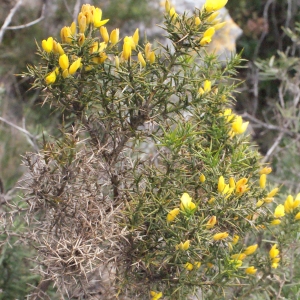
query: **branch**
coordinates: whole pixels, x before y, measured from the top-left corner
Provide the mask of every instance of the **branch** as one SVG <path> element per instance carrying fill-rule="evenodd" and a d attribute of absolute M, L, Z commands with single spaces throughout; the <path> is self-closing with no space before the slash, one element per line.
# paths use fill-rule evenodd
<path fill-rule="evenodd" d="M 2 42 L 4 34 L 7 29 L 8 26 L 11 22 L 14 15 L 21 5 L 23 0 L 19 0 L 15 5 L 10 11 L 10 12 L 6 18 L 3 25 L 2 26 L 0 30 L 0 45 Z"/>
<path fill-rule="evenodd" d="M 18 130 L 25 134 L 29 139 L 28 140 L 29 143 L 38 153 L 39 149 L 36 142 L 36 136 L 32 135 L 30 132 L 25 129 L 18 126 L 5 119 L 1 117 L 0 116 L 0 121 L 1 121 Z"/>
<path fill-rule="evenodd" d="M 9 26 L 5 29 L 10 30 L 14 30 L 23 29 L 31 26 L 36 24 L 42 20 L 43 20 L 45 16 L 46 4 L 44 1 L 44 5 L 43 3 L 41 14 L 39 18 L 35 20 L 25 24 L 16 26 Z"/>
<path fill-rule="evenodd" d="M 282 127 L 271 124 L 266 123 L 258 119 L 247 113 L 243 113 L 241 116 L 246 120 L 252 121 L 261 127 L 271 130 L 280 131 L 278 132 L 284 133 L 292 137 L 300 138 L 300 134 L 291 130 L 287 129 L 286 127 Z"/>

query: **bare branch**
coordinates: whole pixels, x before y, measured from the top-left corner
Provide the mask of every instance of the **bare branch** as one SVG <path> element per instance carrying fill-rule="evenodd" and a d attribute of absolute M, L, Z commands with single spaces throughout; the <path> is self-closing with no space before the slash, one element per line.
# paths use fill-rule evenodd
<path fill-rule="evenodd" d="M 1 121 L 18 130 L 25 134 L 29 139 L 27 139 L 29 143 L 34 149 L 37 153 L 39 149 L 36 142 L 36 136 L 32 135 L 30 132 L 25 129 L 20 127 L 5 119 L 1 117 L 0 116 L 0 121 Z"/>
<path fill-rule="evenodd" d="M 9 26 L 5 29 L 10 30 L 15 30 L 22 29 L 32 26 L 36 24 L 42 20 L 43 20 L 45 16 L 46 4 L 47 3 L 44 3 L 42 8 L 41 15 L 38 19 L 35 20 L 28 23 L 21 25 L 13 26 Z"/>
<path fill-rule="evenodd" d="M 7 29 L 8 25 L 11 23 L 12 19 L 16 12 L 22 4 L 23 0 L 19 0 L 16 4 L 10 11 L 10 12 L 6 18 L 3 25 L 2 26 L 0 30 L 0 45 L 2 42 L 4 34 Z"/>

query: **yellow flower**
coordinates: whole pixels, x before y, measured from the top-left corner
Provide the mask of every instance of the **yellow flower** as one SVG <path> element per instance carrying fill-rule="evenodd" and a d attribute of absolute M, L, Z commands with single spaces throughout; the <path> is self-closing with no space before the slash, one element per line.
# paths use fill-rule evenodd
<path fill-rule="evenodd" d="M 78 43 L 81 47 L 82 46 L 85 40 L 85 36 L 84 33 L 79 33 Z"/>
<path fill-rule="evenodd" d="M 213 197 L 208 200 L 208 204 L 213 204 L 215 201 L 215 197 Z"/>
<path fill-rule="evenodd" d="M 149 59 L 149 58 L 151 51 L 151 44 L 148 42 L 145 46 L 145 56 L 148 61 Z"/>
<path fill-rule="evenodd" d="M 271 267 L 275 269 L 277 269 L 278 265 L 278 263 L 272 263 Z"/>
<path fill-rule="evenodd" d="M 242 252 L 246 255 L 250 255 L 253 254 L 256 250 L 258 246 L 258 244 L 254 244 L 254 245 L 249 246 Z"/>
<path fill-rule="evenodd" d="M 247 268 L 246 267 L 245 273 L 246 271 L 246 274 L 252 275 L 256 274 L 257 271 L 258 270 L 253 267 L 255 266 L 251 266 Z"/>
<path fill-rule="evenodd" d="M 63 43 L 68 43 L 69 45 L 72 41 L 72 37 L 71 28 L 66 26 L 61 29 L 61 39 Z"/>
<path fill-rule="evenodd" d="M 204 91 L 202 87 L 201 86 L 198 90 L 198 93 L 200 96 L 204 94 Z"/>
<path fill-rule="evenodd" d="M 223 233 L 218 233 L 213 236 L 213 239 L 216 241 L 220 240 L 225 239 L 227 238 L 229 234 L 226 232 L 221 232 Z"/>
<path fill-rule="evenodd" d="M 69 65 L 69 60 L 67 55 L 65 54 L 64 54 L 60 56 L 59 59 L 59 64 L 62 70 L 68 69 Z"/>
<path fill-rule="evenodd" d="M 249 124 L 249 122 L 243 122 L 243 120 L 241 116 L 236 116 L 232 124 L 232 132 L 231 136 L 234 136 L 236 134 L 241 134 L 245 132 Z"/>
<path fill-rule="evenodd" d="M 124 39 L 124 44 L 126 42 L 130 43 L 131 47 L 131 49 L 135 50 L 136 49 L 136 45 L 134 41 L 132 36 L 126 36 Z"/>
<path fill-rule="evenodd" d="M 221 193 L 222 193 L 226 185 L 225 186 L 225 181 L 223 176 L 220 176 L 218 182 L 218 192 Z"/>
<path fill-rule="evenodd" d="M 260 182 L 260 186 L 263 190 L 265 188 L 266 184 L 266 174 L 262 174 L 260 177 L 259 184 Z"/>
<path fill-rule="evenodd" d="M 150 299 L 153 300 L 158 300 L 163 296 L 162 292 L 160 292 L 150 291 L 150 294 L 152 298 Z"/>
<path fill-rule="evenodd" d="M 298 212 L 295 216 L 295 220 L 300 220 L 300 212 Z"/>
<path fill-rule="evenodd" d="M 288 213 L 292 212 L 293 210 L 293 205 L 294 203 L 293 196 L 289 195 L 288 196 L 285 201 L 284 206 L 285 212 Z"/>
<path fill-rule="evenodd" d="M 272 197 L 266 197 L 268 198 L 264 198 L 263 200 L 265 203 L 269 203 L 268 204 L 273 202 L 274 200 L 274 198 Z"/>
<path fill-rule="evenodd" d="M 203 183 L 205 182 L 206 178 L 204 174 L 201 174 L 199 177 L 200 182 Z"/>
<path fill-rule="evenodd" d="M 129 42 L 124 42 L 123 47 L 123 51 L 122 56 L 124 60 L 129 60 L 131 56 L 131 43 Z"/>
<path fill-rule="evenodd" d="M 235 254 L 231 255 L 231 258 L 235 260 L 240 260 L 241 261 L 245 259 L 246 258 L 246 254 L 244 253 L 237 253 L 239 254 Z"/>
<path fill-rule="evenodd" d="M 99 55 L 97 63 L 100 63 L 98 64 L 104 63 L 104 62 L 108 57 L 105 52 L 101 52 Z"/>
<path fill-rule="evenodd" d="M 146 62 L 141 52 L 139 52 L 138 55 L 138 60 L 143 67 L 147 66 L 146 65 Z"/>
<path fill-rule="evenodd" d="M 232 244 L 235 245 L 237 244 L 239 240 L 239 236 L 238 235 L 234 235 L 232 240 Z"/>
<path fill-rule="evenodd" d="M 229 184 L 230 188 L 234 188 L 233 189 L 237 186 L 236 185 L 235 181 L 233 177 L 230 177 L 229 182 Z"/>
<path fill-rule="evenodd" d="M 178 14 L 176 12 L 174 7 L 173 7 L 169 10 L 169 14 L 173 21 L 174 20 L 177 18 Z"/>
<path fill-rule="evenodd" d="M 272 220 L 270 224 L 273 225 L 278 225 L 282 222 L 281 221 L 280 219 L 276 219 Z"/>
<path fill-rule="evenodd" d="M 56 54 L 63 55 L 64 53 L 64 51 L 60 43 L 58 43 L 55 41 L 53 41 L 53 52 Z"/>
<path fill-rule="evenodd" d="M 99 27 L 105 25 L 109 20 L 110 19 L 101 20 L 102 18 L 102 10 L 99 8 L 95 8 L 94 15 L 94 19 L 93 24 L 94 22 L 94 27 L 98 28 Z"/>
<path fill-rule="evenodd" d="M 232 260 L 229 261 L 229 262 L 234 265 L 235 268 L 237 268 L 241 267 L 243 263 L 242 260 L 234 259 Z"/>
<path fill-rule="evenodd" d="M 199 269 L 201 266 L 201 262 L 197 261 L 194 263 L 194 267 L 197 269 Z"/>
<path fill-rule="evenodd" d="M 272 263 L 278 263 L 280 261 L 280 257 L 276 257 L 272 259 Z"/>
<path fill-rule="evenodd" d="M 259 173 L 260 175 L 265 174 L 267 175 L 271 173 L 272 172 L 272 168 L 270 167 L 265 167 L 259 171 Z"/>
<path fill-rule="evenodd" d="M 269 255 L 271 259 L 272 259 L 276 258 L 279 254 L 279 250 L 277 248 L 277 244 L 274 244 L 271 248 L 269 252 Z"/>
<path fill-rule="evenodd" d="M 180 213 L 180 209 L 178 208 L 176 208 L 172 210 L 168 213 L 167 218 L 167 222 L 171 222 L 175 220 L 176 216 Z"/>
<path fill-rule="evenodd" d="M 118 43 L 119 39 L 119 28 L 117 28 L 113 30 L 110 35 L 110 41 L 112 45 L 116 45 L 114 44 Z"/>
<path fill-rule="evenodd" d="M 205 10 L 208 12 L 216 11 L 221 9 L 222 8 L 226 5 L 228 0 L 206 0 L 205 4 L 204 5 Z"/>
<path fill-rule="evenodd" d="M 107 43 L 103 42 L 101 42 L 100 44 L 99 42 L 99 47 L 98 51 L 100 52 L 104 50 L 107 46 Z"/>
<path fill-rule="evenodd" d="M 226 121 L 229 122 L 233 119 L 235 118 L 235 114 L 233 114 L 231 109 L 225 109 L 223 114 L 220 115 L 224 116 Z"/>
<path fill-rule="evenodd" d="M 213 27 L 215 30 L 216 31 L 224 27 L 227 23 L 228 22 L 222 22 L 215 24 Z"/>
<path fill-rule="evenodd" d="M 170 11 L 171 7 L 170 6 L 170 2 L 167 0 L 165 2 L 165 11 L 168 13 Z"/>
<path fill-rule="evenodd" d="M 65 69 L 62 74 L 63 78 L 67 78 L 69 75 L 68 69 Z"/>
<path fill-rule="evenodd" d="M 206 20 L 208 23 L 212 23 L 216 18 L 219 14 L 219 12 L 217 11 L 213 12 Z"/>
<path fill-rule="evenodd" d="M 72 75 L 77 71 L 81 64 L 81 58 L 79 58 L 73 62 L 69 68 L 69 74 Z"/>
<path fill-rule="evenodd" d="M 181 210 L 189 212 L 194 210 L 196 207 L 195 203 L 192 202 L 192 198 L 190 197 L 188 193 L 183 193 L 183 194 L 180 200 L 181 200 L 181 202 L 180 206 Z"/>
<path fill-rule="evenodd" d="M 50 53 L 53 49 L 53 39 L 54 38 L 50 37 L 46 40 L 43 40 L 42 43 L 42 48 L 48 53 Z"/>
<path fill-rule="evenodd" d="M 256 203 L 256 207 L 259 208 L 260 207 L 264 204 L 264 200 L 260 200 Z"/>
<path fill-rule="evenodd" d="M 293 198 L 293 196 L 289 195 L 288 196 L 285 201 L 284 205 L 285 211 L 286 213 L 290 213 L 296 208 L 300 205 L 300 199 L 296 197 L 295 201 Z"/>
<path fill-rule="evenodd" d="M 179 244 L 175 246 L 176 250 L 180 250 L 184 251 L 188 250 L 188 249 L 190 246 L 190 240 L 185 241 L 184 243 L 182 242 Z"/>
<path fill-rule="evenodd" d="M 211 81 L 207 80 L 205 80 L 203 86 L 203 88 L 204 92 L 208 92 L 211 91 Z"/>
<path fill-rule="evenodd" d="M 81 13 L 80 13 L 78 17 L 79 31 L 79 33 L 84 33 L 86 29 L 87 25 L 87 23 L 86 16 Z"/>
<path fill-rule="evenodd" d="M 215 28 L 213 27 L 209 27 L 203 34 L 203 36 L 201 40 L 200 41 L 200 45 L 203 46 L 204 46 L 210 43 L 213 35 L 215 34 Z"/>
<path fill-rule="evenodd" d="M 275 196 L 279 190 L 279 188 L 273 188 L 275 189 L 271 190 L 267 196 L 267 198 L 271 198 Z"/>
<path fill-rule="evenodd" d="M 154 63 L 156 58 L 154 50 L 153 52 L 152 50 L 149 54 L 149 60 L 150 64 L 153 64 Z"/>
<path fill-rule="evenodd" d="M 196 26 L 199 26 L 201 23 L 201 21 L 199 17 L 195 17 L 195 18 L 194 22 Z"/>
<path fill-rule="evenodd" d="M 217 221 L 216 216 L 212 216 L 209 220 L 206 225 L 206 228 L 209 229 L 213 228 Z"/>
<path fill-rule="evenodd" d="M 189 271 L 193 270 L 194 267 L 193 264 L 192 264 L 188 262 L 187 262 L 184 267 L 185 267 L 185 269 Z"/>
<path fill-rule="evenodd" d="M 109 35 L 106 27 L 102 26 L 100 28 L 100 33 L 103 40 L 106 44 L 108 43 L 109 39 Z"/>
<path fill-rule="evenodd" d="M 283 217 L 285 214 L 285 210 L 284 205 L 280 204 L 276 207 L 276 208 L 274 212 L 274 217 L 277 218 Z"/>
<path fill-rule="evenodd" d="M 249 189 L 247 184 L 248 180 L 247 178 L 243 178 L 241 179 L 236 183 L 236 187 L 235 190 L 237 194 L 242 194 L 248 191 Z"/>
<path fill-rule="evenodd" d="M 45 80 L 47 85 L 49 85 L 55 82 L 56 80 L 56 70 L 53 71 L 46 76 Z"/>
<path fill-rule="evenodd" d="M 95 7 L 90 5 L 91 4 L 84 4 L 83 6 L 82 4 L 81 13 L 86 17 L 87 23 L 88 24 L 93 23 L 94 21 Z"/>
<path fill-rule="evenodd" d="M 136 45 L 138 45 L 139 41 L 139 29 L 137 28 L 134 33 L 132 37 L 135 44 Z"/>

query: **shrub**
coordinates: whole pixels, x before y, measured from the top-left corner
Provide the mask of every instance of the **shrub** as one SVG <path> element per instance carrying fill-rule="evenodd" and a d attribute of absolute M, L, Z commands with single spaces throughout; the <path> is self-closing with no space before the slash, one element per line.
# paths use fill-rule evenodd
<path fill-rule="evenodd" d="M 46 280 L 53 280 L 61 291 L 71 297 L 83 295 L 90 297 L 96 293 L 105 300 L 126 297 L 138 299 L 186 299 L 192 295 L 213 299 L 245 297 L 263 288 L 271 294 L 270 279 L 282 264 L 285 235 L 277 235 L 274 229 L 280 226 L 282 232 L 287 232 L 291 226 L 298 226 L 300 197 L 290 198 L 283 205 L 274 200 L 279 188 L 267 185 L 267 176 L 272 169 L 260 163 L 260 156 L 245 134 L 248 124 L 229 108 L 234 100 L 232 93 L 238 83 L 233 79 L 242 57 L 236 55 L 226 62 L 219 62 L 216 56 L 206 53 L 205 46 L 210 43 L 214 33 L 221 25 L 216 18 L 216 12 L 228 2 L 207 0 L 203 8 L 179 16 L 167 0 L 164 28 L 172 45 L 153 50 L 148 40 L 139 42 L 139 30 L 120 41 L 118 28 L 109 34 L 104 26 L 108 20 L 102 20 L 102 10 L 86 4 L 78 15 L 78 23 L 61 29 L 62 44 L 50 37 L 37 48 L 42 62 L 37 66 L 29 66 L 27 74 L 35 79 L 32 87 L 45 89 L 45 100 L 64 114 L 60 137 L 45 137 L 42 149 L 39 154 L 28 154 L 25 159 L 30 175 L 25 184 L 27 192 L 26 197 L 29 207 L 27 218 L 32 230 L 31 236 L 39 251 L 40 270 Z M 95 290 L 95 280 L 100 280 L 101 290 Z M 263 232 L 268 232 L 268 239 L 262 239 Z"/>

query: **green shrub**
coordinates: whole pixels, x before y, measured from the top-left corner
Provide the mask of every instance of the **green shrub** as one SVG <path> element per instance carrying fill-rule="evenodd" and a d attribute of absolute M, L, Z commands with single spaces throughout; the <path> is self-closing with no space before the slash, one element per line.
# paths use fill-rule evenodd
<path fill-rule="evenodd" d="M 296 237 L 292 234 L 298 226 L 300 195 L 288 197 L 283 206 L 275 199 L 280 188 L 267 184 L 267 175 L 273 170 L 260 162 L 261 157 L 245 133 L 249 124 L 229 108 L 234 102 L 232 94 L 238 83 L 233 79 L 241 60 L 240 54 L 221 64 L 215 56 L 206 53 L 205 46 L 210 43 L 214 33 L 220 25 L 215 19 L 215 12 L 228 1 L 208 1 L 202 9 L 197 9 L 191 14 L 178 15 L 167 0 L 164 26 L 172 46 L 153 49 L 148 41 L 139 41 L 139 31 L 120 42 L 117 29 L 108 34 L 99 10 L 84 4 L 78 19 L 79 24 L 63 28 L 61 32 L 62 44 L 50 37 L 37 48 L 41 58 L 39 66 L 30 66 L 27 74 L 35 79 L 33 87 L 45 89 L 46 101 L 64 114 L 64 121 L 61 125 L 62 138 L 45 137 L 43 149 L 39 154 L 27 154 L 26 161 L 30 174 L 26 186 L 26 199 L 30 207 L 27 218 L 32 229 L 31 239 L 37 246 L 44 279 L 53 280 L 61 291 L 71 297 L 91 297 L 97 293 L 104 299 L 114 299 L 118 296 L 139 299 L 188 299 L 192 294 L 204 299 L 235 299 L 268 294 L 269 299 L 279 295 L 274 277 L 280 276 L 280 268 L 288 263 L 285 256 L 286 242 Z M 102 289 L 95 291 L 94 280 L 100 280 Z"/>

